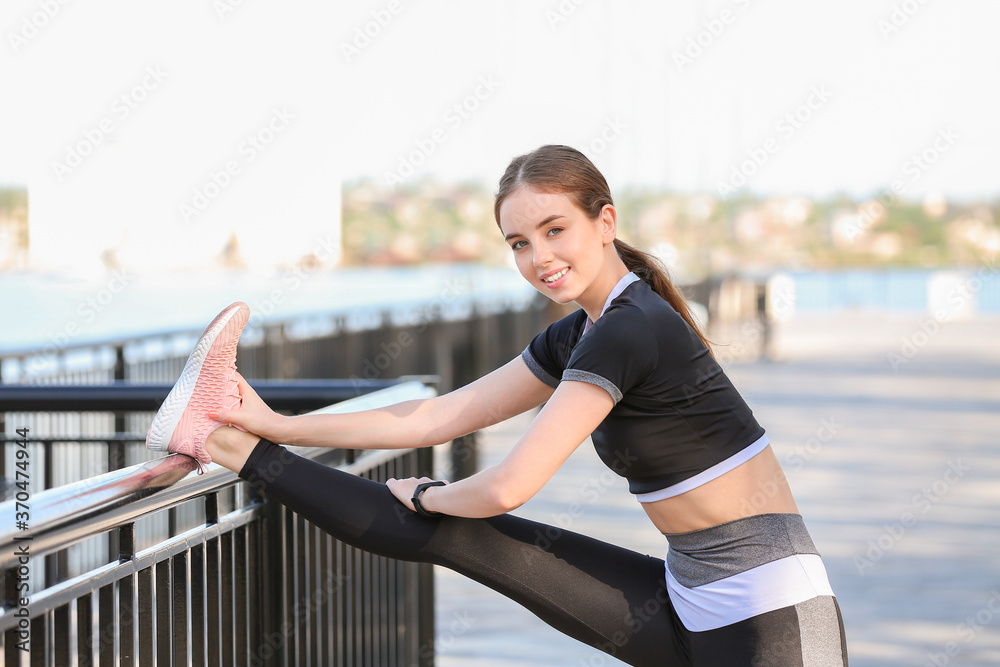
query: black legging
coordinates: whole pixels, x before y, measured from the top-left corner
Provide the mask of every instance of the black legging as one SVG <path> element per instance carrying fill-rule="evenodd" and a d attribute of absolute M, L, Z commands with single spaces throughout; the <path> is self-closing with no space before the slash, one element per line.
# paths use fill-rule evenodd
<path fill-rule="evenodd" d="M 802 665 L 802 656 L 788 636 L 789 622 L 797 628 L 794 608 L 781 609 L 708 632 L 689 632 L 680 622 L 669 599 L 664 578 L 664 560 L 641 554 L 568 531 L 551 531 L 549 526 L 507 514 L 481 520 L 448 516 L 425 518 L 402 506 L 385 485 L 331 468 L 297 455 L 264 439 L 259 442 L 238 475 L 345 544 L 390 558 L 443 565 L 493 589 L 524 606 L 555 629 L 635 666 L 696 665 L 755 665 L 763 637 L 781 631 L 784 640 L 768 646 L 767 654 L 774 665 Z"/>

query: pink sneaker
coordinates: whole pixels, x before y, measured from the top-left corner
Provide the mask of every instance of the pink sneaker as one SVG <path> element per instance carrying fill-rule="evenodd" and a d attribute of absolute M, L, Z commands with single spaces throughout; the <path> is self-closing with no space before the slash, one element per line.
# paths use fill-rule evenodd
<path fill-rule="evenodd" d="M 249 308 L 245 303 L 237 302 L 228 307 L 215 318 L 198 340 L 179 378 L 154 417 L 146 439 L 146 448 L 185 454 L 197 460 L 200 475 L 206 471 L 211 458 L 205 449 L 205 441 L 209 434 L 224 424 L 208 417 L 207 413 L 219 408 L 234 409 L 241 405 L 242 400 L 238 390 L 235 359 L 239 337 L 249 318 Z"/>

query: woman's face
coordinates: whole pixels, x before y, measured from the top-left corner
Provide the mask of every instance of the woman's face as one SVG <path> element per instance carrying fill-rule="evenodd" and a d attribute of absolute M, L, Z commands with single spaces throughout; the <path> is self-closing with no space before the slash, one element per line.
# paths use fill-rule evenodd
<path fill-rule="evenodd" d="M 564 194 L 540 192 L 523 185 L 510 194 L 503 202 L 500 209 L 500 227 L 506 242 L 510 246 L 520 273 L 532 286 L 558 303 L 577 301 L 595 281 L 604 266 L 606 245 L 613 242 L 615 231 L 614 208 L 606 205 L 597 220 L 591 219 Z"/>

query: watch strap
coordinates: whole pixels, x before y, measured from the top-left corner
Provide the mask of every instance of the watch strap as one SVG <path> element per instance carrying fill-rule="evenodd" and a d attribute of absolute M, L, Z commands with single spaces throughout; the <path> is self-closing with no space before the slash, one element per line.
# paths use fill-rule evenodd
<path fill-rule="evenodd" d="M 443 481 L 432 481 L 419 484 L 414 491 L 411 501 L 417 513 L 423 516 L 430 518 L 440 514 L 436 512 L 431 512 L 423 508 L 420 502 L 419 497 L 427 488 L 435 486 L 443 486 L 447 483 Z"/>

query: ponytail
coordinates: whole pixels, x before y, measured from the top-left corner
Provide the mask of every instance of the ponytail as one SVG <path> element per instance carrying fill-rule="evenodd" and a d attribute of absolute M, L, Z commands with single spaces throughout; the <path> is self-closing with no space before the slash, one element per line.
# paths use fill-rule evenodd
<path fill-rule="evenodd" d="M 619 256 L 628 269 L 651 287 L 653 291 L 669 303 L 673 308 L 688 324 L 698 336 L 707 350 L 714 356 L 710 342 L 693 316 L 689 307 L 683 295 L 670 279 L 667 270 L 658 259 L 625 243 L 619 239 L 614 239 L 614 245 Z"/>

